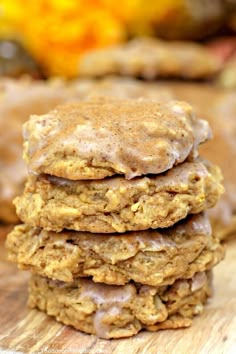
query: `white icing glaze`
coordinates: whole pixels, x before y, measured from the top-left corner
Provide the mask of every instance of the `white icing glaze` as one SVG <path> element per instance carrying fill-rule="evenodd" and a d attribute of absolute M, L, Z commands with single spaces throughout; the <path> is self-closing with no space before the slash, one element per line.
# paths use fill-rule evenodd
<path fill-rule="evenodd" d="M 98 283 L 94 284 L 91 280 L 82 279 L 81 284 L 82 292 L 81 297 L 87 297 L 92 299 L 99 307 L 105 304 L 108 307 L 114 304 L 123 304 L 129 301 L 135 293 L 135 289 L 132 285 L 128 284 L 122 287 L 110 285 L 100 284 Z"/>
<path fill-rule="evenodd" d="M 200 273 L 196 273 L 193 277 L 191 281 L 191 291 L 194 292 L 200 289 L 204 286 L 207 281 L 207 277 L 205 273 L 206 272 L 198 272 Z"/>
<path fill-rule="evenodd" d="M 209 219 L 206 214 L 198 214 L 192 216 L 188 223 L 183 223 L 185 224 L 179 223 L 181 224 L 176 227 L 176 233 L 183 234 L 187 234 L 191 235 L 196 234 L 202 234 L 208 236 L 210 236 L 212 232 L 211 225 Z"/>
<path fill-rule="evenodd" d="M 120 314 L 121 313 L 121 309 L 117 306 L 113 305 L 115 306 L 111 306 L 109 309 L 105 310 L 98 310 L 95 314 L 93 319 L 93 323 L 96 334 L 98 336 L 102 338 L 109 338 L 109 334 L 112 328 L 111 318 Z M 111 322 L 109 324 L 105 323 L 104 319 L 109 317 L 111 317 L 109 322 Z"/>
<path fill-rule="evenodd" d="M 88 161 L 97 164 L 104 162 L 109 162 L 115 172 L 123 174 L 129 179 L 149 173 L 161 173 L 171 168 L 177 163 L 184 161 L 191 152 L 197 150 L 197 145 L 208 138 L 209 134 L 208 124 L 196 120 L 192 113 L 191 107 L 184 103 L 173 102 L 161 105 L 155 102 L 142 100 L 118 101 L 95 101 L 85 102 L 69 107 L 67 112 L 62 110 L 62 114 L 59 108 L 45 116 L 33 117 L 25 126 L 25 138 L 28 142 L 26 149 L 30 170 L 43 172 L 45 166 L 49 163 L 48 159 L 51 152 L 56 160 L 58 155 L 73 156 L 78 159 L 76 163 L 80 164 Z M 145 108 L 147 113 L 144 122 Z"/>

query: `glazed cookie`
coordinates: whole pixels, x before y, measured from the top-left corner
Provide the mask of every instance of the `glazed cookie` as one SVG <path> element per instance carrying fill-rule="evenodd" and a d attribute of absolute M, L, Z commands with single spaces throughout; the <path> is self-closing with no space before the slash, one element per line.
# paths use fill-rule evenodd
<path fill-rule="evenodd" d="M 37 228 L 32 229 L 26 225 L 19 225 L 9 234 L 6 245 L 8 249 L 9 260 L 18 263 L 18 267 L 60 281 L 70 282 L 80 277 L 91 276 L 95 282 L 101 282 L 109 284 L 122 285 L 132 280 L 144 284 L 155 286 L 171 284 L 178 278 L 190 278 L 197 272 L 209 269 L 223 258 L 224 252 L 218 241 L 211 237 L 211 229 L 208 219 L 202 215 L 198 214 L 187 219 L 171 228 L 161 230 L 125 233 L 121 235 L 114 234 L 110 235 L 65 231 L 60 233 L 50 232 Z"/>
<path fill-rule="evenodd" d="M 15 199 L 15 203 L 18 215 L 23 222 L 32 226 L 42 227 L 48 230 L 60 231 L 64 229 L 68 229 L 98 233 L 124 232 L 134 230 L 142 230 L 169 227 L 190 214 L 195 214 L 215 205 L 224 190 L 221 183 L 222 177 L 219 169 L 208 162 L 200 160 L 193 162 L 185 162 L 162 174 L 155 176 L 140 177 L 131 180 L 127 180 L 121 177 L 113 177 L 95 181 L 73 181 L 47 175 L 29 178 L 23 194 Z"/>
<path fill-rule="evenodd" d="M 157 174 L 165 171 L 191 157 L 196 156 L 198 145 L 208 139 L 211 135 L 208 123 L 195 117 L 190 106 L 186 103 L 180 102 L 158 103 L 154 101 L 143 99 L 138 100 L 134 99 L 129 100 L 101 98 L 73 104 L 61 106 L 45 115 L 32 117 L 24 126 L 24 156 L 30 173 L 37 174 L 44 173 L 73 180 L 90 179 L 100 179 L 117 174 L 123 175 L 128 179 L 147 174 Z"/>
<path fill-rule="evenodd" d="M 28 303 L 31 308 L 37 308 L 56 318 L 56 320 L 65 324 L 87 333 L 95 334 L 99 337 L 108 339 L 115 338 L 129 337 L 139 332 L 142 328 L 151 331 L 156 331 L 160 329 L 165 329 L 189 327 L 194 316 L 200 314 L 203 310 L 203 306 L 211 294 L 211 273 L 200 272 L 194 275 L 193 279 L 185 280 L 177 280 L 172 286 L 156 287 L 151 287 L 134 283 L 127 284 L 124 286 L 120 286 L 97 284 L 88 279 L 81 279 L 73 283 L 66 284 L 66 283 L 54 281 L 38 276 L 33 276 L 30 282 L 29 291 L 29 299 Z"/>
<path fill-rule="evenodd" d="M 190 79 L 203 79 L 211 76 L 217 73 L 221 66 L 218 58 L 214 55 L 202 45 L 191 42 L 168 42 L 159 40 L 152 38 L 138 38 L 123 44 L 108 48 L 95 50 L 85 54 L 81 57 L 79 67 L 79 75 L 89 77 L 100 77 L 112 74 L 137 77 L 141 77 L 145 79 L 154 79 L 158 77 L 170 77 Z"/>

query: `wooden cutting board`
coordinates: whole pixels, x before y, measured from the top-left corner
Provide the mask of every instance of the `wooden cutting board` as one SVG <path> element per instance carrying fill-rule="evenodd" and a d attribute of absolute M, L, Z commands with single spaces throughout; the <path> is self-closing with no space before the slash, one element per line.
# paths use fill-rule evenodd
<path fill-rule="evenodd" d="M 29 276 L 26 272 L 18 271 L 15 266 L 7 262 L 4 247 L 4 230 L 0 238 L 0 353 L 5 353 L 4 349 L 9 353 L 39 353 L 108 354 L 112 353 L 119 354 L 197 354 L 201 353 L 208 354 L 236 354 L 236 239 L 230 241 L 227 245 L 227 257 L 215 270 L 215 294 L 207 306 L 204 314 L 195 319 L 192 327 L 188 329 L 172 330 L 167 330 L 154 333 L 141 332 L 135 337 L 129 339 L 115 340 L 102 340 L 90 335 L 83 334 L 69 327 L 63 326 L 39 311 L 27 309 L 27 280 Z"/>

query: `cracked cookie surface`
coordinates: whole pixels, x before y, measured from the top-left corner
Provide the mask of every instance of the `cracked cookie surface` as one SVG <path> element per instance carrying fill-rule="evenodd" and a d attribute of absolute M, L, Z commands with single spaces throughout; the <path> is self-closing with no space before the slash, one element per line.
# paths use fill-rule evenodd
<path fill-rule="evenodd" d="M 129 337 L 139 332 L 142 328 L 152 331 L 156 331 L 160 329 L 181 328 L 190 326 L 192 322 L 192 318 L 202 312 L 208 297 L 211 296 L 211 273 L 200 272 L 196 274 L 192 279 L 186 280 L 177 280 L 173 285 L 164 287 L 151 287 L 134 283 L 127 284 L 124 286 L 114 286 L 102 284 L 97 284 L 88 279 L 81 279 L 73 283 L 68 284 L 54 281 L 38 276 L 32 276 L 29 288 L 29 299 L 28 303 L 31 308 L 37 308 L 56 318 L 56 320 L 65 324 L 87 333 L 95 334 L 99 337 L 108 339 L 115 338 Z"/>
<path fill-rule="evenodd" d="M 141 230 L 168 227 L 192 213 L 196 214 L 215 205 L 223 191 L 221 181 L 222 177 L 219 169 L 208 162 L 200 160 L 193 162 L 186 162 L 177 166 L 163 174 L 136 178 L 131 180 L 127 180 L 121 177 L 111 177 L 103 180 L 91 181 L 72 181 L 47 175 L 30 178 L 21 197 L 16 198 L 15 203 L 18 215 L 23 222 L 32 226 L 42 227 L 48 230 L 60 231 L 64 229 L 68 229 L 98 233 L 124 232 L 134 230 Z"/>
<path fill-rule="evenodd" d="M 110 235 L 65 231 L 58 233 L 50 232 L 37 228 L 31 228 L 26 225 L 19 225 L 8 235 L 7 244 L 9 260 L 18 263 L 18 267 L 56 280 L 70 282 L 79 278 L 89 276 L 96 282 L 101 282 L 109 284 L 122 285 L 132 280 L 140 283 L 154 286 L 171 284 L 178 278 L 190 278 L 197 272 L 206 270 L 219 262 L 224 257 L 224 251 L 219 242 L 211 237 L 211 227 L 209 221 L 205 216 L 198 214 L 187 219 L 170 228 L 162 230 L 152 230 L 126 233 L 121 235 L 114 234 Z"/>

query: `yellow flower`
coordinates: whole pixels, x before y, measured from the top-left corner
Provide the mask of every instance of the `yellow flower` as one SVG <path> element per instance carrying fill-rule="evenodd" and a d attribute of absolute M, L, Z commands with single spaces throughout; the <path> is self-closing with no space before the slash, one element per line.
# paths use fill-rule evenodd
<path fill-rule="evenodd" d="M 78 61 L 81 53 L 92 48 L 102 47 L 122 41 L 125 37 L 125 28 L 118 14 L 112 12 L 111 2 L 103 0 L 87 0 L 89 1 L 63 0 L 17 0 L 13 1 L 7 0 L 2 0 L 0 7 L 0 22 L 2 22 L 0 30 L 3 35 L 11 34 L 20 39 L 26 47 L 42 66 L 47 74 L 52 75 L 60 75 L 70 77 L 76 76 Z"/>

